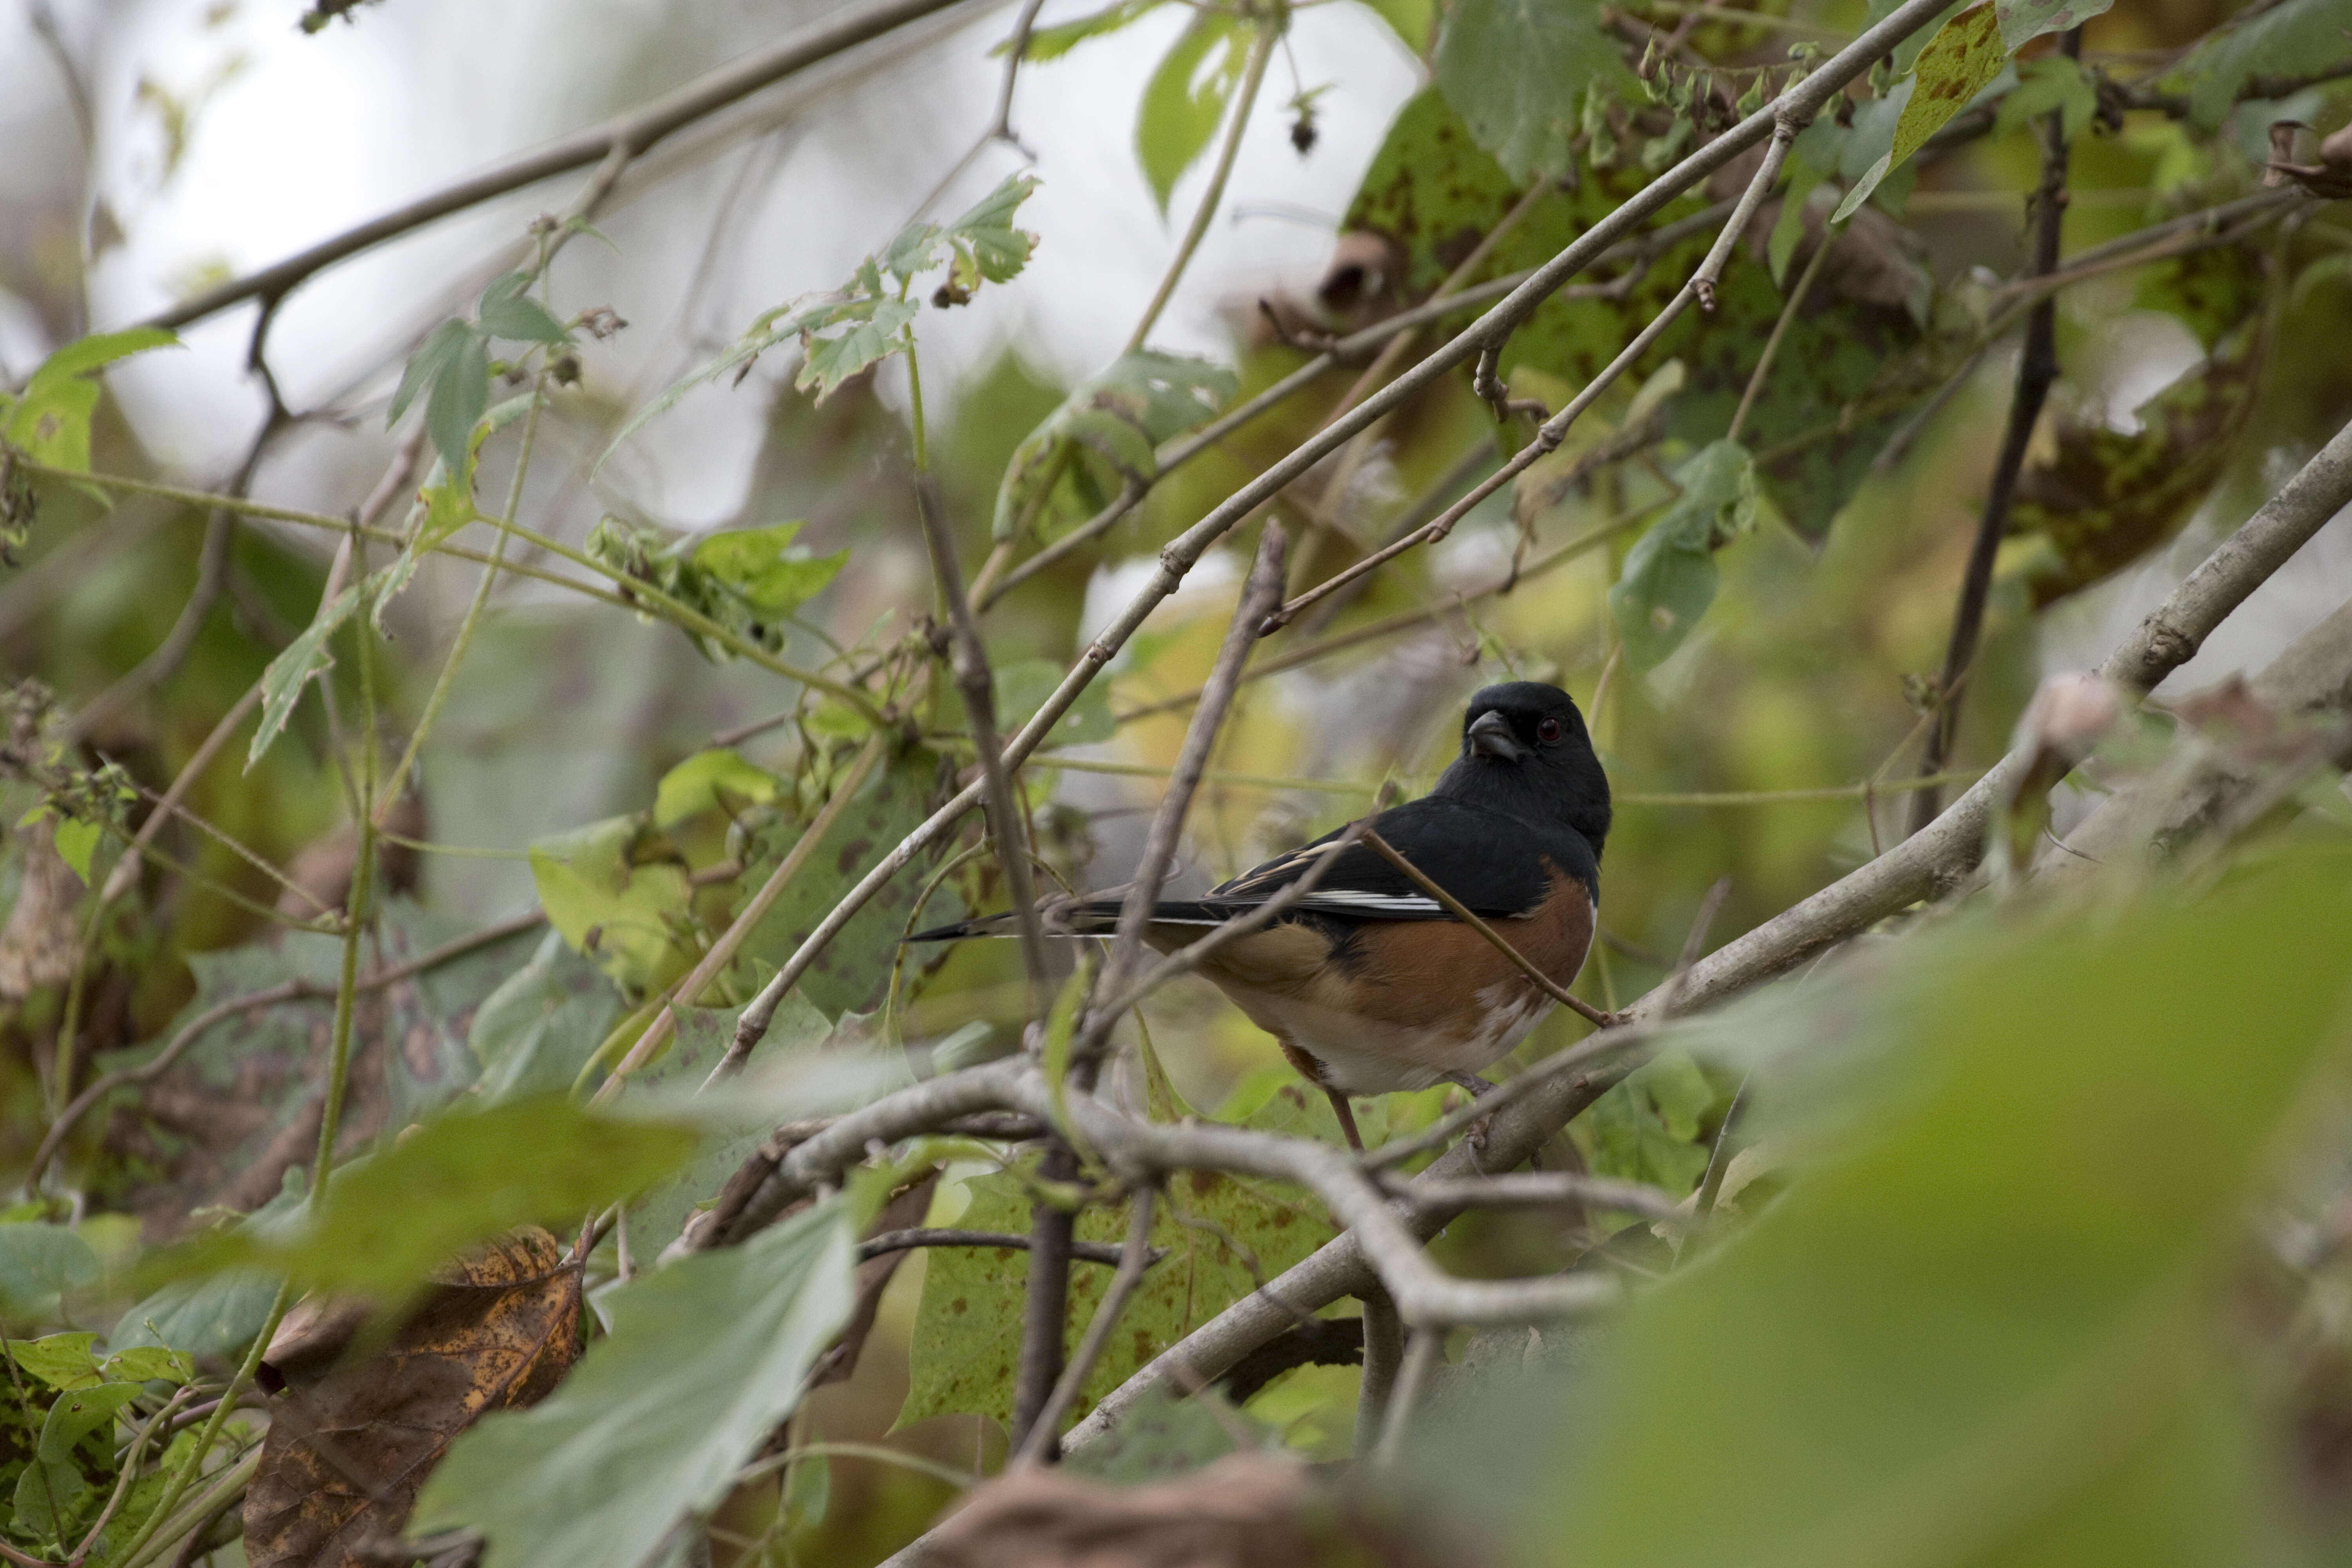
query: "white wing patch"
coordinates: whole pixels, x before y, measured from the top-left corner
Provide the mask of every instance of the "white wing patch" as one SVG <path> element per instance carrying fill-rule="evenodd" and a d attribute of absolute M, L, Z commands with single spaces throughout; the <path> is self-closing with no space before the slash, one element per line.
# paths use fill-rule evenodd
<path fill-rule="evenodd" d="M 1300 901 L 1304 908 L 1398 916 L 1435 916 L 1445 912 L 1437 901 L 1423 894 L 1395 895 L 1343 889 L 1318 890 Z"/>

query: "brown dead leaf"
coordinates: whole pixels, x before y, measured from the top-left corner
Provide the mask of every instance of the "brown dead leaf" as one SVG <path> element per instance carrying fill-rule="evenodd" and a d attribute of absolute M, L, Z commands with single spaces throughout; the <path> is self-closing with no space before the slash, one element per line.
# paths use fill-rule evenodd
<path fill-rule="evenodd" d="M 285 1346 L 284 1394 L 273 1402 L 270 1428 L 244 1505 L 246 1552 L 253 1568 L 367 1568 L 369 1544 L 399 1534 L 425 1477 L 452 1441 L 487 1412 L 530 1405 L 551 1391 L 577 1356 L 582 1275 L 553 1235 L 532 1226 L 479 1250 L 436 1276 L 436 1289 L 379 1352 L 353 1362 L 336 1353 L 350 1330 L 331 1301 L 313 1310 L 313 1327 L 281 1334 L 271 1353 Z"/>
<path fill-rule="evenodd" d="M 0 1001 L 21 1002 L 38 990 L 66 984 L 73 973 L 80 949 L 76 909 L 82 890 L 80 882 L 53 846 L 53 824 L 45 818 L 24 829 L 27 858 L 16 900 L 0 937 Z"/>
<path fill-rule="evenodd" d="M 280 913 L 300 920 L 340 911 L 348 901 L 357 850 L 357 829 L 348 822 L 304 846 L 285 868 L 289 886 L 282 890 L 277 904 Z M 413 891 L 420 872 L 419 852 L 397 842 L 384 841 L 379 845 L 379 895 Z M 392 803 L 379 826 L 400 838 L 422 839 L 429 834 L 422 799 L 412 790 Z"/>
<path fill-rule="evenodd" d="M 1174 1482 L 1122 1489 L 1057 1469 L 1024 1468 L 1008 1472 L 975 1489 L 926 1542 L 920 1562 L 928 1568 L 1313 1568 L 1337 1561 L 1399 1567 L 1431 1561 L 1366 1524 L 1357 1510 L 1333 1507 L 1299 1462 L 1261 1455 L 1235 1453 Z"/>

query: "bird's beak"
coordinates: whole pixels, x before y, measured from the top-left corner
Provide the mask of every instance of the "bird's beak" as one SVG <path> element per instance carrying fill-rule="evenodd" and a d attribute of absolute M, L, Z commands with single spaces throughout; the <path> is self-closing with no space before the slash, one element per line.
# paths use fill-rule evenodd
<path fill-rule="evenodd" d="M 1490 710 L 1479 716 L 1468 728 L 1465 738 L 1470 753 L 1507 762 L 1517 762 L 1524 754 L 1524 749 L 1513 734 L 1507 721 L 1497 712 Z"/>

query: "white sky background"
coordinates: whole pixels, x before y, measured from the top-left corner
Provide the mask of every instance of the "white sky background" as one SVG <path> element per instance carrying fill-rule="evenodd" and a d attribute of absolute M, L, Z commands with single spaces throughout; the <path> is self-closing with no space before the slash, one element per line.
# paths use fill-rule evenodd
<path fill-rule="evenodd" d="M 205 267 L 246 273 L 514 153 L 655 95 L 831 7 L 649 0 L 383 0 L 313 37 L 296 31 L 299 0 L 152 0 L 111 9 L 68 1 L 56 8 L 83 58 L 100 126 L 99 188 L 130 237 L 99 264 L 89 289 L 93 327 L 123 325 L 169 302 Z M 558 305 L 613 304 L 634 328 L 586 359 L 593 384 L 640 400 L 782 300 L 835 284 L 902 222 L 989 120 L 1003 68 L 987 52 L 1013 25 L 1009 3 L 808 105 L 768 149 L 730 153 L 599 221 L 618 254 L 584 237 L 558 263 Z M 1024 277 L 957 312 L 927 311 L 919 326 L 934 397 L 1010 340 L 1041 369 L 1070 381 L 1115 358 L 1160 278 L 1206 180 L 1207 156 L 1179 184 L 1164 221 L 1154 208 L 1131 150 L 1139 89 L 1187 16 L 1174 5 L 1118 35 L 1025 72 L 1013 119 L 1045 183 L 1021 218 L 1044 242 Z M 1329 226 L 1249 213 L 1270 206 L 1337 219 L 1399 103 L 1418 86 L 1418 68 L 1367 10 L 1341 3 L 1299 13 L 1291 48 L 1306 85 L 1339 84 L 1318 101 L 1321 142 L 1302 161 L 1286 141 L 1290 66 L 1277 56 L 1218 220 L 1154 337 L 1154 346 L 1229 356 L 1221 309 L 1277 286 L 1310 287 L 1329 251 Z M 379 400 L 410 337 L 471 298 L 457 289 L 538 216 L 569 203 L 584 173 L 482 206 L 338 267 L 289 298 L 271 335 L 271 362 L 296 408 L 317 405 L 369 372 Z M 188 353 L 152 354 L 118 370 L 111 382 L 142 438 L 182 478 L 212 482 L 235 465 L 263 409 L 242 363 L 252 314 L 240 309 L 187 331 Z M 629 500 L 688 527 L 730 518 L 741 503 L 766 399 L 749 385 L 698 394 L 637 439 L 608 473 Z M 380 412 L 362 437 L 292 441 L 260 489 L 279 500 L 349 506 L 352 481 L 383 461 Z M 0 140 L 27 120 L 62 122 L 55 69 L 16 5 L 0 11 Z M 176 174 L 164 182 L 159 118 L 137 101 L 142 77 L 185 97 L 240 55 L 247 62 L 205 105 Z M 690 319 L 678 312 L 713 216 L 747 157 L 764 170 Z M 934 211 L 949 216 L 1022 163 L 1002 146 L 986 153 Z M 0 300 L 0 361 L 17 377 L 50 345 L 28 341 L 23 315 Z M 1050 0 L 1041 22 L 1085 14 L 1094 0 Z"/>

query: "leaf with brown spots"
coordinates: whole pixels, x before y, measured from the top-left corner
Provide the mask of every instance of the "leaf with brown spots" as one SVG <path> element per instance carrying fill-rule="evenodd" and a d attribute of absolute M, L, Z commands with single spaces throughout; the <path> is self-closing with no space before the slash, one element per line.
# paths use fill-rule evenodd
<path fill-rule="evenodd" d="M 582 1276 L 554 1236 L 531 1226 L 479 1250 L 438 1274 L 435 1289 L 380 1352 L 355 1360 L 342 1353 L 354 1323 L 328 1308 L 306 1317 L 310 1331 L 280 1333 L 269 1358 L 284 1384 L 244 1506 L 246 1552 L 253 1568 L 328 1565 L 373 1568 L 364 1548 L 400 1533 L 425 1478 L 453 1440 L 487 1412 L 532 1405 L 552 1389 L 578 1355 Z"/>
<path fill-rule="evenodd" d="M 2055 454 L 2022 471 L 2011 519 L 2012 532 L 2042 535 L 2042 544 L 2021 566 L 2037 608 L 2099 581 L 2177 534 L 2228 468 L 2253 405 L 2269 343 L 2260 312 L 2266 266 L 2260 248 L 2242 246 L 2184 258 L 2156 270 L 2139 289 L 2139 301 L 2168 308 L 2212 347 L 2210 357 L 2137 409 L 2140 429 L 2122 434 L 2098 419 L 2060 415 Z"/>
<path fill-rule="evenodd" d="M 1152 1244 L 1167 1250 L 1133 1295 L 1071 1412 L 1077 1417 L 1152 1356 L 1318 1247 L 1336 1233 L 1319 1206 L 1305 1195 L 1208 1171 L 1173 1177 L 1154 1215 Z M 1026 1280 L 1027 1253 L 1005 1248 L 956 1247 L 931 1250 L 911 1343 L 911 1386 L 898 1425 L 948 1413 L 984 1414 L 1003 1421 L 1008 1415 Z M 1015 1174 L 996 1174 L 970 1181 L 971 1205 L 953 1223 L 962 1228 L 1024 1233 L 1029 1229 L 1029 1190 Z M 1074 1351 L 1110 1281 L 1110 1268 L 1081 1262 L 1071 1268 L 1066 1349 Z M 1311 1118 L 1304 1091 L 1293 1083 L 1278 1092 L 1244 1121 L 1251 1127 L 1301 1133 Z M 1076 1223 L 1078 1239 L 1118 1244 L 1127 1234 L 1126 1208 L 1088 1209 Z M 1319 1095 L 1313 1097 L 1328 1142 L 1339 1142 L 1336 1124 Z"/>

